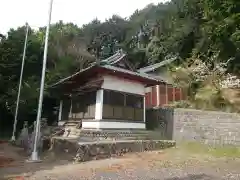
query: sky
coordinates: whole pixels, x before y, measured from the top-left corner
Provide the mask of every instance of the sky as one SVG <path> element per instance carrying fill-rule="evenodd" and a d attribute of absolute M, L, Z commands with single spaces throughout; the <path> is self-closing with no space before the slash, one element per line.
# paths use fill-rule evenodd
<path fill-rule="evenodd" d="M 142 9 L 147 5 L 151 3 L 157 4 L 166 0 L 54 0 L 53 5 L 51 24 L 60 21 L 58 20 L 63 20 L 63 22 L 72 22 L 80 26 L 89 22 L 95 18 L 97 18 L 102 21 L 114 14 L 117 14 L 123 17 L 127 17 L 133 13 L 137 9 Z M 32 28 L 36 28 L 47 25 L 49 4 L 50 0 L 0 0 L 0 33 L 6 34 L 10 28 L 16 28 L 23 25 L 27 22 Z"/>

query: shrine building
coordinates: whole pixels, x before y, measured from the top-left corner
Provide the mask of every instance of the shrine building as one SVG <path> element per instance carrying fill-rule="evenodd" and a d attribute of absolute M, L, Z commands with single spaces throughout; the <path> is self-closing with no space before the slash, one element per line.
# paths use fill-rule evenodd
<path fill-rule="evenodd" d="M 98 63 L 93 63 L 88 67 L 68 77 L 61 80 L 50 87 L 59 100 L 60 101 L 58 123 L 60 125 L 65 125 L 69 123 L 80 124 L 82 129 L 145 129 L 145 125 L 146 117 L 145 113 L 146 109 L 145 104 L 145 98 L 146 88 L 152 86 L 165 84 L 165 82 L 144 73 L 137 72 L 127 59 L 127 55 L 120 51 L 109 58 Z"/>

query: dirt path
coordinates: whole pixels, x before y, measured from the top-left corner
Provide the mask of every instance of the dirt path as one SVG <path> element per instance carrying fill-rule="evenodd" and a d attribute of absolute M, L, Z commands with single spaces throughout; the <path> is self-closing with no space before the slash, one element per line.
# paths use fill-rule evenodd
<path fill-rule="evenodd" d="M 23 152 L 23 150 L 19 148 L 15 147 L 12 146 L 7 143 L 9 142 L 0 141 L 0 168 L 8 167 L 12 167 L 17 166 L 24 161 L 24 156 L 22 156 Z"/>
<path fill-rule="evenodd" d="M 25 157 L 17 157 L 15 152 L 20 150 L 12 148 L 5 144 L 4 150 L 12 151 L 8 154 L 15 157 L 15 165 L 19 166 L 0 168 L 0 179 L 15 179 L 18 177 L 25 176 L 24 180 L 26 179 L 33 180 L 33 179 L 40 180 L 55 180 L 53 179 L 62 180 L 79 180 L 90 179 L 103 180 L 111 179 L 116 180 L 120 179 L 125 180 L 171 180 L 214 180 L 229 179 L 240 180 L 240 159 L 215 158 L 198 154 L 190 154 L 181 149 L 175 149 L 175 148 L 162 151 L 137 153 L 125 155 L 125 157 L 87 162 L 79 164 L 71 164 L 67 162 L 63 162 L 55 161 L 51 163 L 47 160 L 39 164 L 28 164 L 23 161 Z M 2 153 L 2 147 L 0 150 Z"/>

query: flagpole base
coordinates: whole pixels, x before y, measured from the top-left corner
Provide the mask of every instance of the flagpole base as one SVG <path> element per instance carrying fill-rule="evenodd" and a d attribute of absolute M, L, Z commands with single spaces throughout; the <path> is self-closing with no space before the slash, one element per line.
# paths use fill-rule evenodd
<path fill-rule="evenodd" d="M 12 142 L 15 142 L 16 141 L 16 137 L 14 136 L 12 136 L 11 139 Z"/>
<path fill-rule="evenodd" d="M 30 162 L 35 163 L 42 162 L 39 157 L 38 154 L 38 152 L 37 151 L 33 151 L 30 158 L 25 162 Z"/>

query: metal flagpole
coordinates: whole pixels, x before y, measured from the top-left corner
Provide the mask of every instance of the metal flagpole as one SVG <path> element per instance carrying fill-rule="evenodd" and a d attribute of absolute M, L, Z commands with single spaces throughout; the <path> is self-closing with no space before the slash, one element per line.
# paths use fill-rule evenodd
<path fill-rule="evenodd" d="M 22 82 L 23 71 L 25 62 L 25 59 L 27 46 L 28 36 L 29 26 L 26 22 L 26 33 L 24 45 L 23 54 L 22 61 L 21 70 L 19 83 L 18 92 L 16 105 L 15 112 L 14 120 L 13 129 L 11 140 L 11 141 L 15 141 L 16 139 L 15 135 L 16 131 L 17 121 L 18 113 L 19 105 L 20 97 Z"/>
<path fill-rule="evenodd" d="M 32 154 L 30 158 L 30 161 L 38 161 L 40 160 L 38 156 L 37 145 L 39 136 L 40 128 L 40 123 L 42 107 L 43 99 L 44 86 L 45 78 L 46 64 L 47 60 L 48 42 L 49 33 L 51 18 L 52 10 L 53 0 L 50 0 L 49 15 L 48 23 L 47 26 L 45 36 L 45 40 L 44 53 L 43 60 L 42 75 L 41 80 L 40 91 L 38 107 L 37 119 L 35 120 L 37 121 L 35 133 L 34 146 Z"/>

